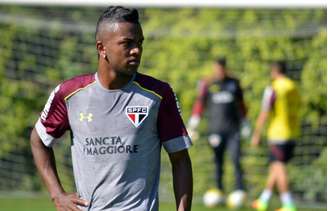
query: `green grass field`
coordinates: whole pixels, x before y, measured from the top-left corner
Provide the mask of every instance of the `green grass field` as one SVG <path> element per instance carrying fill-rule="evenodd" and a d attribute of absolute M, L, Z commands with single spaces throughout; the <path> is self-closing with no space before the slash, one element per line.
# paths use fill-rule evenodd
<path fill-rule="evenodd" d="M 21 197 L 17 198 L 11 198 L 13 197 L 8 198 L 0 197 L 0 211 L 55 211 L 54 207 L 52 203 L 48 198 L 44 197 L 31 197 L 25 198 Z M 200 204 L 194 204 L 192 210 L 193 211 L 223 211 L 230 210 L 224 207 L 220 208 L 206 208 Z M 175 207 L 173 203 L 161 203 L 160 206 L 160 211 L 174 211 Z M 298 209 L 298 211 L 323 211 L 327 209 L 301 208 L 303 209 Z M 247 208 L 242 208 L 244 209 L 239 209 L 239 211 L 250 211 L 253 209 Z M 275 207 L 273 207 L 268 211 L 274 210 Z"/>

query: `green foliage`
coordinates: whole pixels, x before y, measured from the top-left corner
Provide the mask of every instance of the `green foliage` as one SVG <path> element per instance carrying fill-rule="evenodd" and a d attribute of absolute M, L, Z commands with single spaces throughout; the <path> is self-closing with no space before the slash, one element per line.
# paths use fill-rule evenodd
<path fill-rule="evenodd" d="M 300 65 L 300 70 L 294 70 L 292 77 L 298 80 L 304 100 L 303 115 L 303 122 L 310 121 L 318 125 L 319 119 L 326 115 L 326 41 L 325 12 L 320 10 L 222 10 L 207 9 L 199 10 L 193 9 L 171 10 L 151 9 L 144 12 L 146 20 L 143 24 L 146 36 L 143 59 L 142 71 L 159 78 L 170 82 L 176 92 L 181 104 L 183 117 L 187 122 L 196 94 L 196 85 L 198 80 L 211 73 L 212 60 L 221 55 L 228 57 L 228 65 L 232 74 L 238 76 L 245 90 L 245 97 L 249 110 L 249 118 L 254 121 L 259 112 L 263 90 L 270 82 L 269 69 L 268 65 L 270 61 L 278 59 L 286 59 L 290 64 L 292 69 Z M 214 167 L 212 161 L 212 153 L 206 142 L 205 134 L 190 151 L 193 163 L 195 183 L 194 188 L 196 193 L 204 193 L 207 188 L 214 186 L 213 177 Z M 246 169 L 247 185 L 253 196 L 259 192 L 265 186 L 266 169 L 262 167 L 267 163 L 265 147 L 257 151 L 251 150 L 246 142 L 243 149 L 246 153 L 243 162 Z M 226 179 L 227 189 L 231 190 L 233 186 L 232 168 L 228 161 L 226 165 L 227 174 Z M 309 25 L 319 26 L 319 30 L 311 35 L 307 35 L 307 30 L 310 30 Z M 201 131 L 203 134 L 206 130 L 206 125 Z M 164 164 L 169 165 L 167 160 Z M 257 157 L 262 154 L 262 158 Z"/>
<path fill-rule="evenodd" d="M 298 78 L 302 75 L 302 86 L 307 90 L 304 94 L 305 103 L 313 105 L 316 109 L 325 107 L 325 101 L 326 86 L 325 77 L 320 77 L 321 85 L 317 95 L 307 91 L 317 86 L 316 80 L 307 80 L 306 72 L 315 76 L 325 75 L 326 63 L 324 59 L 326 55 L 326 34 L 324 22 L 325 12 L 320 10 L 221 10 L 207 9 L 199 10 L 193 9 L 171 10 L 151 9 L 144 12 L 145 17 L 144 28 L 146 36 L 145 48 L 141 70 L 164 80 L 169 81 L 176 91 L 181 101 L 185 119 L 189 116 L 191 107 L 196 94 L 195 90 L 196 81 L 209 74 L 211 70 L 212 60 L 219 55 L 225 55 L 228 59 L 228 65 L 234 75 L 239 76 L 243 86 L 247 89 L 246 96 L 250 110 L 250 116 L 253 120 L 258 112 L 260 99 L 264 88 L 270 80 L 269 75 L 268 62 L 277 59 L 286 59 L 292 63 L 296 62 L 304 66 L 304 73 L 297 72 Z M 312 23 L 321 30 L 312 37 L 305 34 Z M 308 106 L 306 113 L 319 116 L 323 115 Z"/>
<path fill-rule="evenodd" d="M 317 159 L 313 161 L 313 163 L 306 168 L 301 168 L 293 166 L 289 168 L 291 178 L 293 178 L 291 184 L 295 190 L 303 191 L 301 190 L 307 190 L 303 194 L 303 198 L 308 201 L 327 201 L 327 179 L 326 181 L 327 175 L 327 151 L 326 149 L 321 152 L 321 156 Z"/>
<path fill-rule="evenodd" d="M 327 51 L 327 35 L 326 30 L 324 31 L 322 30 L 311 40 L 309 49 L 307 53 L 308 55 L 308 59 L 305 63 L 301 78 L 302 84 L 302 92 L 306 108 L 306 112 L 305 114 L 308 120 L 314 124 L 316 124 L 321 117 L 326 115 L 327 102 L 326 98 L 327 94 L 327 63 L 325 59 L 322 59 L 327 57 L 326 53 Z"/>

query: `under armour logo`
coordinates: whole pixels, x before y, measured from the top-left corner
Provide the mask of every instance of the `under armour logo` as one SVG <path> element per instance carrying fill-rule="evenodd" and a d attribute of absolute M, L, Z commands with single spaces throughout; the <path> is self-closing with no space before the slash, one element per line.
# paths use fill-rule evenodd
<path fill-rule="evenodd" d="M 93 114 L 91 113 L 86 113 L 86 114 L 82 112 L 80 114 L 80 121 L 83 122 L 81 121 L 88 120 L 86 121 L 91 122 L 93 119 Z"/>

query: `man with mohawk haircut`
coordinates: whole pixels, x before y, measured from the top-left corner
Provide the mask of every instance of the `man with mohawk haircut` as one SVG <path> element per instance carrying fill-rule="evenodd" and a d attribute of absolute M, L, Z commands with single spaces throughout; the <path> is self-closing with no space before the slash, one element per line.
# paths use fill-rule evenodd
<path fill-rule="evenodd" d="M 192 198 L 192 174 L 191 163 L 188 153 L 191 142 L 177 107 L 176 98 L 169 84 L 137 72 L 142 54 L 143 34 L 137 10 L 116 6 L 110 6 L 99 18 L 96 29 L 96 46 L 98 54 L 98 71 L 94 73 L 75 77 L 62 83 L 53 90 L 46 105 L 31 134 L 31 146 L 36 166 L 43 180 L 58 211 L 158 211 L 158 190 L 160 170 L 160 154 L 162 145 L 168 153 L 172 166 L 173 182 L 177 211 L 190 211 Z M 71 148 L 74 176 L 77 193 L 67 193 L 63 188 L 58 177 L 52 147 L 57 138 L 61 137 L 68 129 L 72 135 L 72 144 Z"/>

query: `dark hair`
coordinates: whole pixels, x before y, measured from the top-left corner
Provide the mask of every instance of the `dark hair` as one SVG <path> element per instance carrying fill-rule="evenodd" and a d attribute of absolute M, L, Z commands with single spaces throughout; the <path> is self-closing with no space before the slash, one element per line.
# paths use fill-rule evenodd
<path fill-rule="evenodd" d="M 279 72 L 285 74 L 287 70 L 287 65 L 286 61 L 280 60 L 276 61 L 275 61 L 271 63 L 271 67 L 273 67 L 277 68 Z"/>
<path fill-rule="evenodd" d="M 97 37 L 97 35 L 100 29 L 101 23 L 105 22 L 109 22 L 113 23 L 118 22 L 128 22 L 132 23 L 139 24 L 139 15 L 137 10 L 132 8 L 127 8 L 120 6 L 109 6 L 101 15 L 98 20 L 97 23 L 95 36 Z"/>
<path fill-rule="evenodd" d="M 223 66 L 221 67 L 226 67 L 226 58 L 224 57 L 220 57 L 215 60 L 216 64 Z"/>

